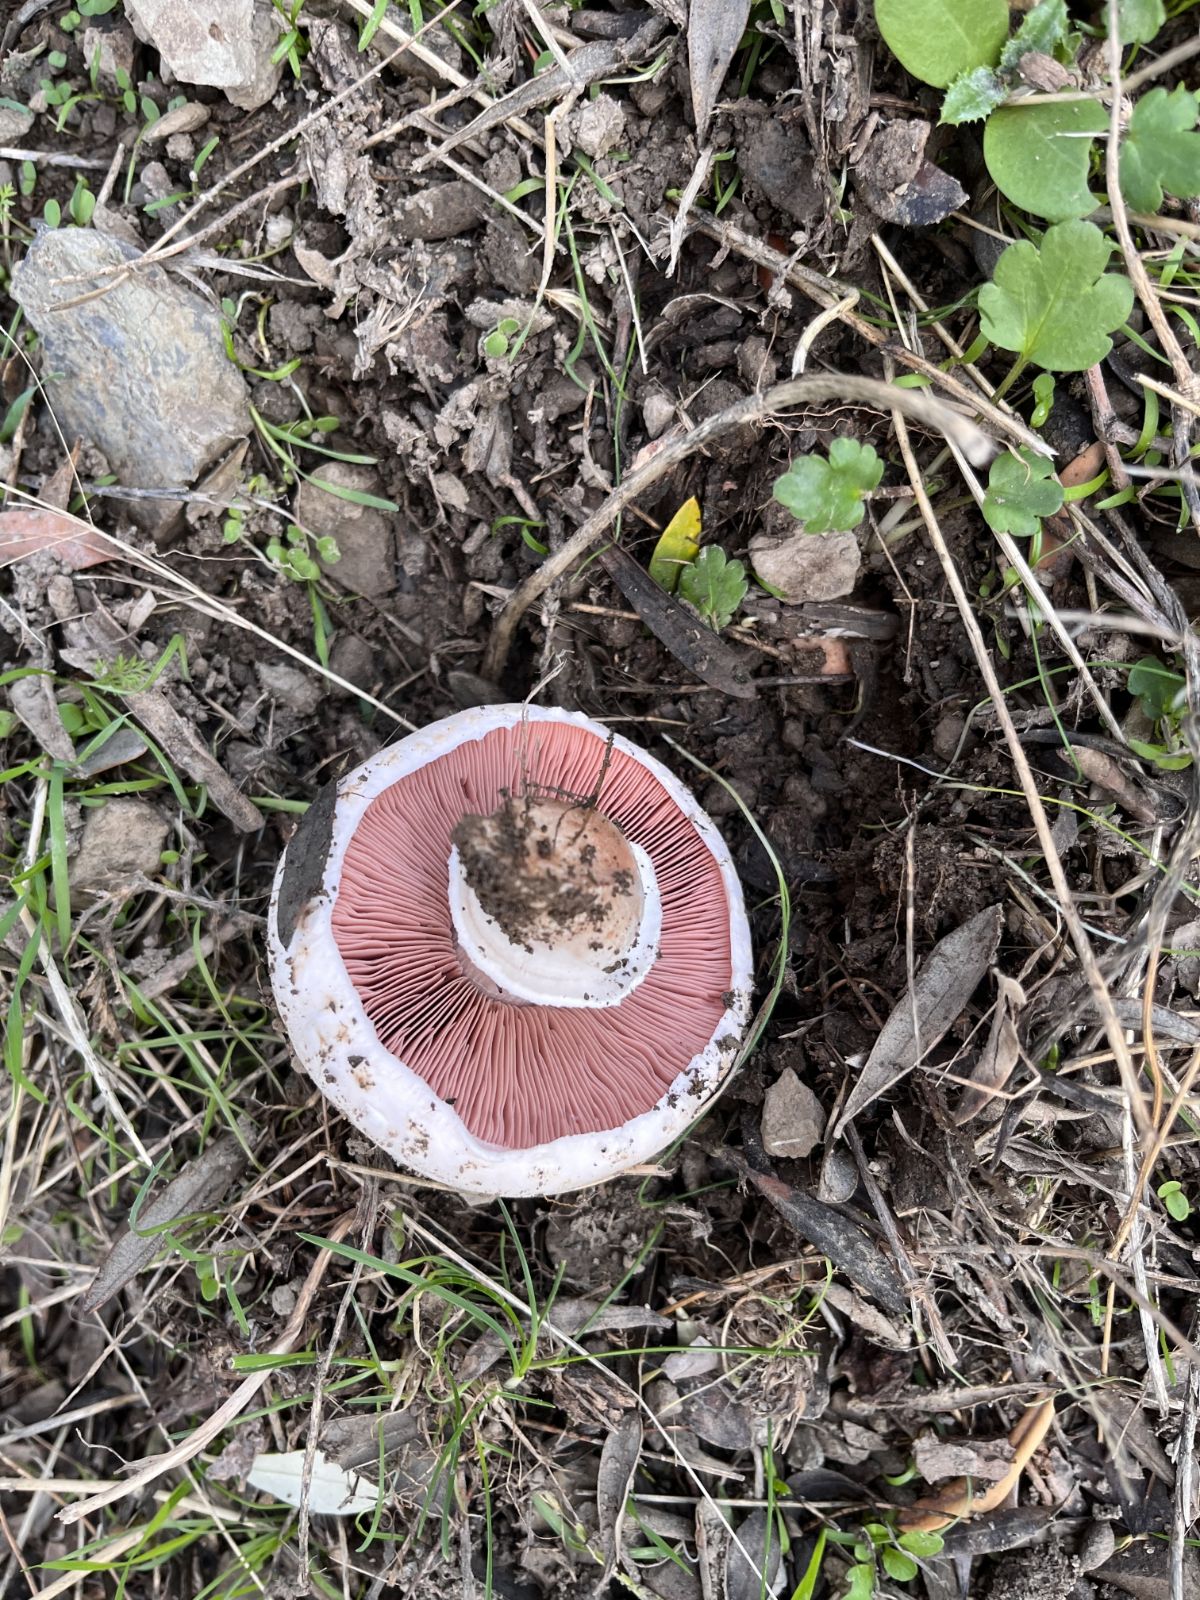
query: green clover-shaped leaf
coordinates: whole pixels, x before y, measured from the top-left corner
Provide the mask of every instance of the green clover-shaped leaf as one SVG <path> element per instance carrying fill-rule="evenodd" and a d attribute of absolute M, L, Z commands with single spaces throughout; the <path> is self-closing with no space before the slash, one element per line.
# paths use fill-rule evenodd
<path fill-rule="evenodd" d="M 993 281 L 978 292 L 983 333 L 991 342 L 1051 372 L 1082 371 L 1104 359 L 1112 348 L 1109 333 L 1127 319 L 1133 304 L 1133 289 L 1126 277 L 1104 271 L 1113 248 L 1095 224 L 1074 219 L 1048 228 L 1039 247 L 1024 239 L 1007 248 L 997 262 Z"/>
<path fill-rule="evenodd" d="M 1164 190 L 1180 199 L 1200 195 L 1200 132 L 1193 131 L 1200 116 L 1200 97 L 1182 84 L 1169 91 L 1161 87 L 1149 90 L 1136 104 L 1131 116 L 1128 133 L 1120 149 L 1120 184 L 1124 200 L 1133 211 L 1156 214 L 1163 202 Z"/>
<path fill-rule="evenodd" d="M 739 561 L 729 559 L 719 546 L 706 546 L 694 562 L 683 568 L 679 582 L 679 594 L 696 609 L 704 621 L 717 630 L 727 626 L 745 597 L 748 587 L 744 565 Z"/>
<path fill-rule="evenodd" d="M 1006 453 L 999 456 L 992 462 L 988 487 L 982 507 L 985 520 L 994 531 L 1032 537 L 1040 530 L 1041 519 L 1059 510 L 1064 502 L 1064 492 L 1050 459 L 1022 448 L 1017 455 Z"/>
<path fill-rule="evenodd" d="M 849 438 L 837 438 L 830 446 L 828 459 L 814 455 L 798 456 L 774 485 L 773 496 L 804 524 L 807 532 L 848 531 L 856 527 L 863 518 L 863 496 L 878 486 L 883 474 L 884 466 L 874 448 Z"/>

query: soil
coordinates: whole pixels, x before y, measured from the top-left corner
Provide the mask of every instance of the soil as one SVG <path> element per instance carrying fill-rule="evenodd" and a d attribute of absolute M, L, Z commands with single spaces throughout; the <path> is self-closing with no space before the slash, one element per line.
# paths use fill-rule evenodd
<path fill-rule="evenodd" d="M 924 315 L 894 319 L 877 239 L 965 347 L 976 331 L 964 303 L 994 261 L 977 137 L 942 142 L 933 97 L 884 58 L 866 5 L 829 5 L 816 77 L 795 54 L 823 9 L 797 1 L 726 80 L 707 139 L 720 158 L 694 207 L 680 199 L 698 159 L 686 46 L 674 8 L 554 11 L 555 45 L 589 49 L 590 90 L 538 98 L 530 64 L 548 44 L 511 0 L 461 24 L 485 68 L 438 28 L 427 44 L 446 71 L 404 54 L 347 95 L 396 40 L 355 48 L 371 6 L 299 9 L 302 52 L 267 105 L 244 112 L 217 89 L 164 83 L 153 43 L 130 43 L 133 85 L 162 111 L 180 91 L 209 114 L 204 127 L 153 143 L 113 83 L 88 93 L 88 62 L 57 6 L 24 6 L 7 19 L 0 94 L 35 104 L 49 50 L 83 96 L 60 129 L 53 104 L 17 141 L 38 152 L 34 194 L 9 155 L 5 262 L 18 258 L 47 201 L 116 179 L 94 221 L 148 248 L 181 218 L 192 243 L 170 269 L 222 306 L 257 418 L 247 449 L 187 497 L 168 531 L 145 532 L 92 440 L 62 439 L 41 396 L 0 450 L 9 487 L 45 498 L 73 450 L 73 502 L 130 552 L 82 570 L 45 555 L 9 568 L 0 623 L 4 671 L 49 672 L 80 752 L 123 694 L 78 621 L 101 611 L 168 709 L 260 819 L 252 826 L 173 750 L 149 746 L 86 778 L 43 755 L 33 710 L 13 718 L 0 816 L 13 873 L 45 882 L 48 966 L 4 916 L 12 1012 L 0 1220 L 1 1596 L 45 1592 L 84 1536 L 101 1544 L 77 1592 L 126 1595 L 569 1596 L 756 1596 L 768 1525 L 781 1593 L 846 1593 L 853 1541 L 826 1543 L 818 1588 L 801 1585 L 821 1531 L 898 1537 L 913 1501 L 948 1489 L 916 1475 L 914 1440 L 953 1441 L 991 1462 L 1049 1395 L 1055 1418 L 1002 1502 L 954 1523 L 909 1580 L 879 1575 L 879 1593 L 1069 1600 L 1198 1592 L 1183 1456 L 1196 1424 L 1196 1222 L 1149 1197 L 1121 1236 L 1141 1138 L 947 573 L 920 524 L 889 415 L 847 400 L 729 426 L 624 510 L 610 536 L 644 570 L 670 517 L 694 495 L 708 543 L 747 566 L 788 460 L 848 435 L 888 463 L 850 594 L 751 591 L 722 637 L 742 674 L 733 693 L 694 613 L 671 600 L 674 633 L 598 560 L 582 561 L 528 608 L 497 678 L 483 675 L 497 616 L 516 589 L 662 444 L 787 376 L 802 337 L 811 370 L 876 378 L 946 353 Z M 305 802 L 384 743 L 469 705 L 527 698 L 583 711 L 648 748 L 694 788 L 732 848 L 751 908 L 761 994 L 780 988 L 757 1045 L 694 1135 L 651 1168 L 581 1196 L 476 1207 L 394 1170 L 294 1071 L 267 993 L 261 921 L 277 861 Z M 1146 920 L 1162 914 L 1154 1003 L 1165 1098 L 1178 1093 L 1196 1038 L 1195 993 L 1170 941 L 1191 903 L 1161 896 L 1148 860 L 1190 869 L 1193 774 L 1130 761 L 1052 630 L 1033 627 L 990 532 L 949 472 L 936 433 L 909 425 L 950 555 L 979 622 L 1121 1024 L 1139 1039 Z M 300 1514 L 247 1486 L 255 1453 L 302 1451 L 336 1422 L 401 1414 L 412 1421 L 378 1520 Z M 1004 908 L 999 953 L 903 1081 L 830 1136 L 886 1022 L 936 943 L 991 905 Z M 1111 546 L 1084 545 L 1043 575 L 1062 615 L 1125 607 L 1129 570 L 1156 596 L 1195 592 L 1161 501 L 1142 499 L 1101 520 Z M 180 1199 L 162 1239 L 93 1309 L 79 1299 L 145 1202 L 222 1136 L 247 1149 L 236 1175 Z M 280 1356 L 259 1389 L 182 1464 L 67 1527 L 62 1478 L 103 1486 L 193 1434 L 267 1353 Z M 1147 643 L 1114 619 L 1072 631 L 1115 723 L 1140 727 L 1127 672 Z M 1080 449 L 1096 434 L 1083 380 L 1060 377 L 1049 435 Z M 1140 344 L 1121 336 L 1106 378 L 1116 411 L 1141 428 Z M 1195 1185 L 1193 1124 L 1178 1123 L 1153 1179 Z M 763 1100 L 785 1073 L 806 1089 L 802 1130 L 775 1113 L 764 1152 Z M 804 271 L 857 291 L 877 344 L 827 305 Z M 18 335 L 1 373 L 6 406 L 27 386 L 37 344 Z M 843 186 L 880 119 L 895 117 L 888 160 Z M 1108 1527 L 1141 1561 L 1134 1579 L 1087 1554 Z M 1095 741 L 1106 768 L 1064 762 L 1056 728 Z M 150 1522 L 176 1488 L 169 1525 L 191 1535 L 155 1557 Z M 457 75 L 487 98 L 530 89 L 507 119 L 456 87 Z M 972 1121 L 955 1119 L 965 1083 L 997 1082 Z M 936 217 L 888 199 L 917 172 Z M 550 220 L 543 173 L 551 130 L 560 179 Z M 288 549 L 312 553 L 316 576 L 285 570 Z M 95 24 L 130 44 L 118 7 Z"/>

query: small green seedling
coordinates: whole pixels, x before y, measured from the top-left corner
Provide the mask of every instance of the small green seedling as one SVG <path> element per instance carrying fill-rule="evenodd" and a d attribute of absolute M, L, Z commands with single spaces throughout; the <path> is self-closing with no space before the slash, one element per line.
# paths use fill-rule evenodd
<path fill-rule="evenodd" d="M 509 354 L 512 340 L 520 332 L 520 324 L 518 320 L 511 317 L 502 318 L 482 339 L 483 354 L 490 359 L 502 359 Z"/>
<path fill-rule="evenodd" d="M 1128 675 L 1128 690 L 1138 701 L 1144 714 L 1154 725 L 1155 741 L 1146 741 L 1126 736 L 1130 749 L 1162 770 L 1182 770 L 1191 765 L 1192 757 L 1182 746 L 1180 725 L 1185 709 L 1185 679 L 1154 657 L 1147 656 L 1135 663 Z"/>
<path fill-rule="evenodd" d="M 994 531 L 1005 532 L 1022 537 L 1034 537 L 1041 529 L 1041 519 L 1061 509 L 1064 501 L 1064 491 L 1054 472 L 1053 463 L 1047 458 L 1023 448 L 1015 454 L 1003 453 L 993 461 L 982 509 L 985 520 Z"/>
<path fill-rule="evenodd" d="M 1169 1180 L 1160 1185 L 1157 1190 L 1157 1194 L 1171 1218 L 1178 1222 L 1184 1222 L 1190 1217 L 1192 1209 L 1188 1198 L 1180 1182 L 1176 1180 Z"/>
<path fill-rule="evenodd" d="M 1006 198 L 1032 215 L 1054 222 L 1085 217 L 1095 209 L 1098 202 L 1088 185 L 1093 139 L 1107 130 L 1108 112 L 1097 100 L 1076 102 L 1002 106 L 988 119 L 984 132 L 984 159 L 991 177 Z"/>
<path fill-rule="evenodd" d="M 729 559 L 719 546 L 706 546 L 699 554 L 694 562 L 684 567 L 679 580 L 679 595 L 699 613 L 701 620 L 717 632 L 729 625 L 749 590 L 744 567 L 740 561 Z"/>
<path fill-rule="evenodd" d="M 266 557 L 284 577 L 296 582 L 313 582 L 321 576 L 321 569 L 313 554 L 327 564 L 335 564 L 340 558 L 340 552 L 333 536 L 311 536 L 299 525 L 289 522 L 286 526 L 285 540 L 271 539 L 265 547 Z"/>
<path fill-rule="evenodd" d="M 1088 221 L 1071 220 L 1048 227 L 1040 247 L 1025 239 L 1007 247 L 996 264 L 993 280 L 978 291 L 982 330 L 990 342 L 1046 370 L 1058 372 L 1083 371 L 1105 359 L 1113 345 L 1108 335 L 1128 318 L 1133 304 L 1133 287 L 1124 275 L 1104 271 L 1114 249 L 1098 227 Z"/>
<path fill-rule="evenodd" d="M 854 1533 L 828 1532 L 829 1543 L 849 1546 L 854 1559 L 847 1575 L 847 1585 L 838 1600 L 871 1600 L 876 1593 L 880 1564 L 888 1577 L 896 1582 L 909 1583 L 919 1574 L 919 1561 L 939 1555 L 945 1543 L 939 1533 L 919 1530 L 899 1532 L 888 1522 L 870 1522 Z"/>
<path fill-rule="evenodd" d="M 863 520 L 865 496 L 879 486 L 885 466 L 873 448 L 850 438 L 838 438 L 830 445 L 828 457 L 807 455 L 796 458 L 774 485 L 773 496 L 804 524 L 806 531 L 813 533 L 853 530 Z"/>

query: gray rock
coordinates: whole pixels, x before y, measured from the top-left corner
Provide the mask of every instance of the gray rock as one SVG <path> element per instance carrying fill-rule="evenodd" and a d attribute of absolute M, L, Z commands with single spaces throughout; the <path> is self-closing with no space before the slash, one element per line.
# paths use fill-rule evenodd
<path fill-rule="evenodd" d="M 624 139 L 626 130 L 624 112 L 620 104 L 609 95 L 601 93 L 593 100 L 585 100 L 571 117 L 570 131 L 576 146 L 594 160 L 606 155 Z"/>
<path fill-rule="evenodd" d="M 98 808 L 89 812 L 78 853 L 71 864 L 70 877 L 72 893 L 88 893 L 111 888 L 136 875 L 152 876 L 158 870 L 169 824 L 153 805 L 141 799 L 130 797 L 113 797 Z"/>
<path fill-rule="evenodd" d="M 335 538 L 342 558 L 325 570 L 349 591 L 373 598 L 388 593 L 396 587 L 396 544 L 393 518 L 387 513 L 340 498 L 309 481 L 303 481 L 297 494 L 296 519 L 310 534 Z M 322 462 L 318 474 L 322 481 L 359 492 L 381 495 L 381 485 L 377 473 L 370 467 L 335 461 Z"/>
<path fill-rule="evenodd" d="M 270 58 L 280 36 L 279 14 L 267 0 L 125 0 L 126 12 L 138 36 L 158 51 L 164 64 L 178 81 L 220 88 L 234 105 L 249 111 L 266 103 L 276 91 L 283 63 L 273 64 Z"/>
<path fill-rule="evenodd" d="M 67 227 L 39 234 L 13 274 L 13 295 L 41 336 L 48 397 L 66 437 L 81 436 L 99 447 L 124 484 L 141 488 L 184 489 L 249 431 L 250 422 L 243 379 L 225 354 L 217 313 L 202 298 L 157 267 L 139 268 L 123 280 L 101 274 L 134 258 L 137 252 L 123 242 L 88 230 Z M 175 508 L 154 502 L 134 503 L 134 510 L 148 526 L 159 525 Z M 99 285 L 105 292 L 86 298 Z"/>
<path fill-rule="evenodd" d="M 423 188 L 400 203 L 392 223 L 393 230 L 400 239 L 432 241 L 448 239 L 471 231 L 481 225 L 487 215 L 487 200 L 466 180 L 453 180 L 442 184 Z"/>
<path fill-rule="evenodd" d="M 33 111 L 16 103 L 0 106 L 0 144 L 17 144 L 26 135 L 34 123 L 35 115 Z"/>
<path fill-rule="evenodd" d="M 286 708 L 300 715 L 312 715 L 327 691 L 323 682 L 315 676 L 285 662 L 256 662 L 255 670 L 263 689 Z"/>
<path fill-rule="evenodd" d="M 777 1080 L 766 1091 L 762 1117 L 762 1137 L 765 1150 L 771 1155 L 793 1159 L 805 1158 L 820 1143 L 825 1129 L 826 1115 L 814 1093 L 790 1067 L 784 1069 Z"/>
<path fill-rule="evenodd" d="M 136 43 L 131 27 L 120 22 L 110 28 L 90 27 L 83 30 L 81 42 L 83 57 L 90 71 L 94 61 L 98 80 L 108 88 L 116 87 L 118 70 L 133 76 Z"/>
<path fill-rule="evenodd" d="M 856 585 L 861 564 L 861 554 L 856 536 L 852 531 L 816 535 L 805 532 L 794 523 L 795 531 L 781 535 L 765 529 L 752 538 L 749 548 L 750 559 L 757 577 L 777 590 L 788 603 L 832 600 L 850 594 Z"/>

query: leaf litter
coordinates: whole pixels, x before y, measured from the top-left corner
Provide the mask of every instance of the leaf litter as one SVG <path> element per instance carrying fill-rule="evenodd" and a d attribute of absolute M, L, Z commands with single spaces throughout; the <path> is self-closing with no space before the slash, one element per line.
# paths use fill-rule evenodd
<path fill-rule="evenodd" d="M 1013 214 L 985 210 L 978 151 L 1031 124 L 989 106 L 950 141 L 915 86 L 860 18 L 711 8 L 430 16 L 415 45 L 400 14 L 357 0 L 341 16 L 293 17 L 271 111 L 234 112 L 218 85 L 161 88 L 159 49 L 106 12 L 97 74 L 55 14 L 16 24 L 43 66 L 6 65 L 5 105 L 37 97 L 33 174 L 7 160 L 6 263 L 49 223 L 138 282 L 192 307 L 255 409 L 229 454 L 207 466 L 216 413 L 196 419 L 203 474 L 143 472 L 71 404 L 55 412 L 54 370 L 32 335 L 1 371 L 0 470 L 28 501 L 2 508 L 62 556 L 25 551 L 5 568 L 5 632 L 7 1097 L 0 1161 L 2 1392 L 16 1470 L 66 1496 L 129 1591 L 120 1539 L 178 1538 L 155 1569 L 163 1594 L 293 1591 L 300 1468 L 313 1443 L 306 1548 L 314 1583 L 352 1595 L 628 1591 L 670 1599 L 860 1589 L 1046 1596 L 1030 1566 L 1187 1593 L 1196 1489 L 1171 1456 L 1197 1424 L 1191 1357 L 1195 1022 L 1192 568 L 1171 541 L 1187 502 L 1188 393 L 1146 305 L 1147 286 L 1108 224 L 1086 150 L 1106 121 L 1090 100 L 1044 153 L 1068 167 Z M 697 783 L 751 893 L 764 992 L 780 976 L 776 1015 L 708 1121 L 646 1173 L 551 1205 L 470 1209 L 389 1169 L 305 1094 L 259 989 L 258 911 L 297 811 L 402 724 L 533 691 L 705 762 Z M 1126 40 L 1154 41 L 1121 128 L 1127 206 L 1163 211 L 1142 252 L 1187 360 L 1194 93 L 1170 63 L 1188 22 L 1142 4 L 1118 7 Z M 967 31 L 912 0 L 896 45 L 920 78 L 981 73 L 976 93 L 1052 92 L 1069 42 L 1054 8 L 974 7 Z M 851 541 L 835 604 L 808 605 L 752 581 L 748 560 L 776 482 L 791 472 Z M 925 417 L 909 422 L 912 476 L 880 382 L 883 364 L 986 422 L 994 481 L 1043 591 L 1032 604 Z M 150 808 L 155 849 L 132 882 L 70 894 L 103 817 L 111 839 L 130 805 Z M 799 352 L 828 390 L 759 406 Z M 1054 825 L 1058 878 L 1018 790 L 1027 776 Z M 160 375 L 139 355 L 126 399 L 152 413 Z M 117 318 L 131 298 L 89 283 L 80 315 Z M 1072 911 L 1093 943 L 1099 986 L 1061 930 Z M 105 170 L 123 141 L 125 165 L 101 201 L 75 177 Z M 106 63 L 108 47 L 131 54 L 133 111 Z M 949 569 L 961 575 L 982 645 L 953 611 Z M 13 1476 L 0 1491 L 9 1527 L 34 1503 Z M 1084 463 L 1063 503 L 1042 460 Z M 804 1121 L 777 1127 L 787 1083 L 805 1089 Z M 59 1550 L 31 1513 L 24 1561 Z M 624 502 L 608 499 L 651 460 L 667 464 Z M 319 539 L 346 543 L 342 562 L 306 566 Z M 251 1117 L 255 1163 L 221 1131 Z M 656 550 L 660 530 L 691 505 L 677 548 Z M 1033 384 L 1010 361 L 1086 379 Z M 71 1458 L 48 1448 L 69 1403 Z M 980 648 L 1004 690 L 986 705 Z M 1091 682 L 1059 651 L 1068 625 Z M 361 1246 L 360 1273 L 322 1239 Z M 1171 692 L 1148 689 L 1150 649 Z"/>

